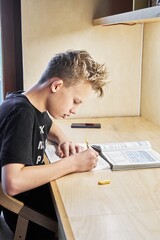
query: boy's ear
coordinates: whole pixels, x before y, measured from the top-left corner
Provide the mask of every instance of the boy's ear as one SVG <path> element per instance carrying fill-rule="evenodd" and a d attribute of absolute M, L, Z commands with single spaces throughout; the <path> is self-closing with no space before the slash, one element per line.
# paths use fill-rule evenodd
<path fill-rule="evenodd" d="M 54 93 L 58 90 L 63 86 L 63 81 L 62 80 L 58 78 L 54 78 L 50 86 L 51 87 L 51 91 Z"/>

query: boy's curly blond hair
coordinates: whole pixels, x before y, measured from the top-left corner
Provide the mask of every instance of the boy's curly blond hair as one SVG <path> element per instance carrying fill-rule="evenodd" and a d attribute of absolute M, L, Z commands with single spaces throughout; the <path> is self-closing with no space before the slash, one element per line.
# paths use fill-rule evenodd
<path fill-rule="evenodd" d="M 87 81 L 91 84 L 92 88 L 98 95 L 98 96 L 102 96 L 103 94 L 103 88 L 106 84 L 107 73 L 106 68 L 104 64 L 100 64 L 94 61 L 87 51 L 81 50 L 75 50 L 73 51 L 71 50 L 66 52 L 55 55 L 50 61 L 45 71 L 39 81 L 39 83 L 43 83 L 49 79 L 55 77 L 57 77 L 63 80 L 64 84 L 64 86 L 69 87 L 72 85 L 74 85 L 83 81 Z"/>

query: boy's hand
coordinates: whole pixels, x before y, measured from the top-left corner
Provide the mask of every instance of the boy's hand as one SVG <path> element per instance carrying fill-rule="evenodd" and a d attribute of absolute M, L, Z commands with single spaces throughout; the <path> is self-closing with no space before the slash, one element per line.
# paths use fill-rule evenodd
<path fill-rule="evenodd" d="M 73 162 L 72 166 L 74 167 L 74 172 L 80 172 L 89 171 L 96 167 L 97 165 L 98 157 L 99 155 L 94 149 L 90 148 L 88 149 L 71 156 L 70 158 L 72 158 Z"/>
<path fill-rule="evenodd" d="M 62 158 L 70 156 L 76 153 L 77 153 L 81 152 L 84 148 L 81 146 L 70 141 L 67 141 L 60 143 L 57 148 L 57 154 Z"/>

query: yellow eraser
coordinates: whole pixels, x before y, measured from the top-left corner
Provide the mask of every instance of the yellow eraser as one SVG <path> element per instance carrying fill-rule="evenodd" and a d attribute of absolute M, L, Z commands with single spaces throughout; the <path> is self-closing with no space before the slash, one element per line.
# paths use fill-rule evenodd
<path fill-rule="evenodd" d="M 98 184 L 101 185 L 110 184 L 110 180 L 102 180 L 98 181 Z"/>

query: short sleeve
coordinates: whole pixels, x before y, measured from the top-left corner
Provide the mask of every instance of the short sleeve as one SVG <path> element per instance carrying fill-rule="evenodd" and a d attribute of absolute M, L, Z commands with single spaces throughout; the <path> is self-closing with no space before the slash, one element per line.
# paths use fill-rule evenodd
<path fill-rule="evenodd" d="M 11 117 L 8 120 L 4 130 L 3 139 L 1 150 L 1 162 L 2 166 L 7 164 L 10 163 L 22 163 L 26 165 L 33 165 L 32 160 L 32 134 L 34 125 L 33 124 L 34 121 L 33 116 L 24 110 L 21 109 Z"/>

